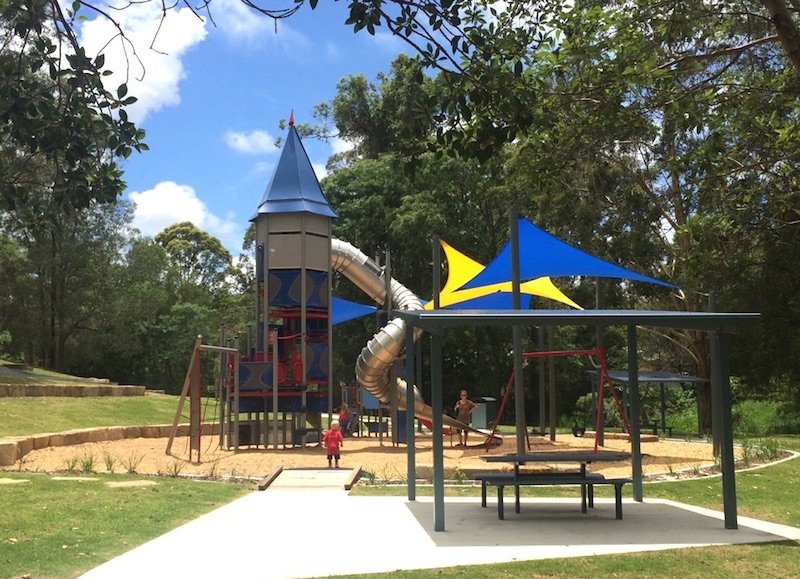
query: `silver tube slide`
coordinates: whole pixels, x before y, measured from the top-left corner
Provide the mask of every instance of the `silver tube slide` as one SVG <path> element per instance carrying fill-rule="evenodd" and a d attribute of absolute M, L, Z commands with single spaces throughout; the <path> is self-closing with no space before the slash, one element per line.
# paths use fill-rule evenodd
<path fill-rule="evenodd" d="M 391 385 L 389 379 L 389 370 L 403 350 L 405 343 L 405 323 L 400 317 L 391 320 L 379 330 L 361 351 L 356 363 L 356 377 L 360 385 L 382 403 L 391 404 L 392 396 L 396 396 L 398 409 L 406 410 L 406 381 L 397 378 L 396 388 Z M 332 268 L 341 273 L 379 304 L 384 305 L 386 297 L 385 271 L 362 252 L 349 243 L 333 238 L 331 242 Z M 394 279 L 390 280 L 391 302 L 397 309 L 418 310 L 423 308 L 421 300 L 412 292 Z M 425 404 L 418 390 L 414 387 L 415 404 L 413 409 L 415 416 L 432 421 L 432 408 Z M 448 426 L 480 432 L 445 415 L 442 420 Z"/>

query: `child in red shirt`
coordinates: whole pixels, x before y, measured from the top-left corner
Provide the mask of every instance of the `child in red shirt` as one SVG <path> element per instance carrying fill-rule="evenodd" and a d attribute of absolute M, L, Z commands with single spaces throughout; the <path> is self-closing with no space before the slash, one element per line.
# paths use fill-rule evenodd
<path fill-rule="evenodd" d="M 343 437 L 339 427 L 340 427 L 339 421 L 336 420 L 332 421 L 330 429 L 323 435 L 323 441 L 327 452 L 328 468 L 331 468 L 332 460 L 335 460 L 335 468 L 339 468 L 340 452 L 340 447 L 343 446 Z"/>

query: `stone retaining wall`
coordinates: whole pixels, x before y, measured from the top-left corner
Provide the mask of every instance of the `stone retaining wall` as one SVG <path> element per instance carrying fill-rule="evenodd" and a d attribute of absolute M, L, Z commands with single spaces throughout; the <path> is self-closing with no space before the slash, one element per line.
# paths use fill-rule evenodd
<path fill-rule="evenodd" d="M 51 396 L 74 397 L 107 396 L 145 396 L 146 386 L 124 385 L 45 384 L 0 384 L 0 397 L 34 397 Z"/>
<path fill-rule="evenodd" d="M 20 437 L 14 437 L 0 438 L 0 466 L 10 466 L 20 460 L 31 451 L 51 447 L 67 446 L 87 443 L 139 438 L 168 438 L 172 430 L 172 425 L 125 426 L 77 429 L 59 433 L 46 433 Z M 202 430 L 204 435 L 219 434 L 219 423 L 205 423 Z M 189 424 L 180 424 L 177 429 L 176 436 L 189 436 Z"/>

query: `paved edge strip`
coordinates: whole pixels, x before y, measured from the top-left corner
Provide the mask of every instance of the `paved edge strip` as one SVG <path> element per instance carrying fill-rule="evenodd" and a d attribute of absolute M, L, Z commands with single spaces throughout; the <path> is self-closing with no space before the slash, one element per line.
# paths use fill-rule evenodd
<path fill-rule="evenodd" d="M 258 482 L 258 490 L 263 491 L 267 489 L 277 478 L 281 474 L 283 470 L 283 466 L 280 466 Z"/>

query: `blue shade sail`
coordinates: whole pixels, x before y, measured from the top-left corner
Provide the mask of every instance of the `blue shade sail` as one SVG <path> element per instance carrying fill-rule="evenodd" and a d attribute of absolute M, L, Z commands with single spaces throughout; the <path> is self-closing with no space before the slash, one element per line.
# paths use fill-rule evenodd
<path fill-rule="evenodd" d="M 511 292 L 503 291 L 498 291 L 493 293 L 447 305 L 440 309 L 476 310 L 509 310 L 513 309 L 513 296 Z M 521 309 L 530 309 L 530 304 L 532 297 L 530 294 L 520 294 L 520 301 Z"/>
<path fill-rule="evenodd" d="M 378 308 L 373 305 L 367 305 L 361 304 L 340 298 L 332 297 L 332 310 L 331 314 L 332 324 L 335 325 L 365 316 L 374 313 Z"/>
<path fill-rule="evenodd" d="M 520 280 L 524 281 L 543 277 L 582 276 L 616 278 L 638 281 L 676 288 L 677 285 L 646 276 L 610 263 L 569 245 L 539 228 L 521 216 L 518 222 L 520 255 Z M 492 284 L 507 282 L 511 279 L 511 244 L 509 240 L 503 249 L 485 269 L 465 284 L 459 289 L 470 289 Z"/>

